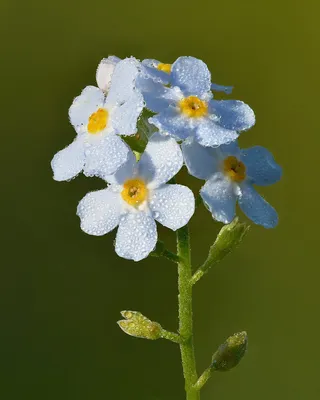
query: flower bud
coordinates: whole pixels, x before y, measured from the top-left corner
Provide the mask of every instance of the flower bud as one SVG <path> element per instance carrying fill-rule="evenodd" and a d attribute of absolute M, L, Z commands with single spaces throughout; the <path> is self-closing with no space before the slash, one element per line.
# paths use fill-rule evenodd
<path fill-rule="evenodd" d="M 96 73 L 96 79 L 98 87 L 105 92 L 108 92 L 110 88 L 112 76 L 116 65 L 120 60 L 121 59 L 115 56 L 110 56 L 107 58 L 102 59 L 98 66 Z"/>
<path fill-rule="evenodd" d="M 148 339 L 155 340 L 161 338 L 162 328 L 160 324 L 156 322 L 151 321 L 144 316 L 140 312 L 132 311 L 122 311 L 121 315 L 126 319 L 118 321 L 118 324 L 123 331 L 127 334 L 135 337 Z"/>
<path fill-rule="evenodd" d="M 245 331 L 237 333 L 229 337 L 223 344 L 219 346 L 218 350 L 214 354 L 212 360 L 211 369 L 218 371 L 228 371 L 237 365 L 243 357 L 247 349 L 248 341 L 247 333 Z"/>

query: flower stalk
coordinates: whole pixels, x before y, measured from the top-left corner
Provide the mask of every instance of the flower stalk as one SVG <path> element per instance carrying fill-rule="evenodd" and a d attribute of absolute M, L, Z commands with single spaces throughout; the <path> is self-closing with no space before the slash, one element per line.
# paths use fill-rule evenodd
<path fill-rule="evenodd" d="M 188 225 L 187 225 L 177 231 L 177 253 L 181 260 L 178 264 L 178 282 L 179 294 L 178 298 L 179 308 L 179 332 L 184 342 L 180 344 L 180 348 L 184 378 L 185 380 L 186 400 L 200 400 L 200 392 L 194 388 L 194 385 L 197 381 L 197 375 L 193 339 L 193 322 L 192 299 L 192 287 L 191 280 L 192 274 L 190 241 Z"/>

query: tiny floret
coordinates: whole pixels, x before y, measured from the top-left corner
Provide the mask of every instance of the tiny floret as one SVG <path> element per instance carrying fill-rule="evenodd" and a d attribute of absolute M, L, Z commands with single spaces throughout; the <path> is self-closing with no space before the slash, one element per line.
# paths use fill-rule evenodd
<path fill-rule="evenodd" d="M 247 130 L 255 124 L 255 116 L 253 110 L 243 102 L 234 100 L 227 100 L 221 101 L 213 100 L 212 95 L 211 75 L 205 63 L 193 57 L 180 57 L 172 65 L 170 76 L 171 87 L 161 87 L 152 82 L 137 80 L 145 99 L 147 108 L 158 114 L 148 120 L 161 131 L 171 135 L 178 140 L 184 140 L 191 136 L 203 146 L 216 147 L 234 141 L 239 136 L 239 132 Z"/>
<path fill-rule="evenodd" d="M 215 219 L 226 224 L 231 222 L 235 216 L 235 209 L 237 200 L 243 212 L 255 223 L 263 226 L 266 228 L 272 228 L 276 226 L 278 222 L 278 217 L 276 212 L 273 207 L 264 200 L 253 187 L 253 185 L 270 185 L 277 182 L 281 177 L 282 172 L 281 167 L 277 164 L 269 151 L 263 147 L 257 146 L 247 149 L 240 150 L 236 142 L 216 148 L 209 148 L 201 146 L 193 140 L 188 140 L 183 143 L 182 148 L 186 165 L 190 174 L 200 179 L 206 180 L 205 184 L 200 191 L 200 195 Z"/>
<path fill-rule="evenodd" d="M 139 64 L 137 60 L 131 58 L 116 62 L 113 66 L 110 91 L 101 83 L 103 72 L 108 64 L 106 60 L 100 67 L 97 80 L 100 87 L 88 86 L 82 91 L 81 95 L 75 98 L 69 110 L 70 121 L 78 134 L 73 143 L 55 155 L 52 161 L 52 167 L 55 179 L 59 181 L 70 180 L 83 170 L 85 176 L 102 176 L 113 173 L 127 160 L 129 148 L 118 135 L 134 135 L 137 131 L 137 121 L 144 105 L 143 97 L 135 86 L 135 80 L 139 72 Z"/>

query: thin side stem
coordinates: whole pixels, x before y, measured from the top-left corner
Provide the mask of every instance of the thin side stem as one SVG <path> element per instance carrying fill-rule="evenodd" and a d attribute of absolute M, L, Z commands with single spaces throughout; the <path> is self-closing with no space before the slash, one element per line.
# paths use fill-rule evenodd
<path fill-rule="evenodd" d="M 182 361 L 183 373 L 185 381 L 186 399 L 189 400 L 200 400 L 200 393 L 194 386 L 197 381 L 196 363 L 195 358 L 193 340 L 193 324 L 192 301 L 192 286 L 191 282 L 192 272 L 191 263 L 190 242 L 188 226 L 185 226 L 177 231 L 177 253 L 180 258 L 180 262 L 178 264 L 178 276 L 179 298 L 179 332 L 184 342 L 180 344 L 180 348 Z"/>
<path fill-rule="evenodd" d="M 197 382 L 195 383 L 194 387 L 198 390 L 200 391 L 201 389 L 206 383 L 210 378 L 212 374 L 212 368 L 208 367 L 199 378 Z"/>
<path fill-rule="evenodd" d="M 179 263 L 180 259 L 178 255 L 166 249 L 165 249 L 162 254 L 162 256 L 175 263 Z"/>
<path fill-rule="evenodd" d="M 161 336 L 164 339 L 166 339 L 175 343 L 180 344 L 184 341 L 183 340 L 179 334 L 162 329 Z"/>

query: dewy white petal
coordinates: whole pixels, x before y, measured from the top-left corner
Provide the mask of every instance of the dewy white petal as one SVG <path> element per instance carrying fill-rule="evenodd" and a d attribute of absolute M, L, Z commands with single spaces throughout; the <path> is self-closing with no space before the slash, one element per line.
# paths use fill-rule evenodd
<path fill-rule="evenodd" d="M 85 151 L 86 161 L 84 169 L 84 174 L 87 176 L 98 176 L 102 178 L 107 175 L 113 174 L 126 162 L 130 148 L 125 144 L 121 138 L 114 134 L 110 134 L 95 138 L 96 140 L 88 142 Z"/>
<path fill-rule="evenodd" d="M 102 59 L 98 66 L 96 73 L 96 79 L 98 87 L 105 92 L 109 90 L 111 83 L 111 79 L 116 65 L 121 59 L 115 56 L 110 56 L 107 58 Z"/>
<path fill-rule="evenodd" d="M 185 186 L 176 184 L 170 185 L 163 185 L 152 192 L 149 201 L 149 206 L 153 213 L 154 218 L 163 225 L 174 231 L 180 228 L 188 223 L 194 212 L 195 208 L 195 201 L 194 196 L 191 190 Z"/>
<path fill-rule="evenodd" d="M 88 234 L 96 236 L 101 236 L 113 230 L 119 223 L 121 211 L 122 211 L 120 198 L 120 194 L 112 191 L 112 187 L 106 189 L 88 193 L 79 203 L 77 209 L 77 214 L 80 218 L 81 222 L 81 229 Z"/>
<path fill-rule="evenodd" d="M 236 198 L 235 189 L 231 181 L 227 178 L 221 173 L 215 173 L 205 184 L 200 191 L 200 195 L 212 214 L 213 218 L 217 220 L 226 224 L 231 222 L 234 219 L 235 213 Z"/>
<path fill-rule="evenodd" d="M 143 154 L 139 162 L 139 175 L 148 181 L 149 186 L 154 188 L 169 181 L 172 177 L 176 175 L 183 165 L 183 156 L 180 147 L 172 137 L 164 136 L 157 132 L 151 137 Z"/>
<path fill-rule="evenodd" d="M 115 250 L 118 255 L 124 258 L 139 261 L 147 257 L 154 248 L 157 241 L 157 235 L 156 224 L 153 218 L 149 215 L 143 212 L 138 212 L 134 213 L 129 213 L 121 217 L 117 234 Z"/>
<path fill-rule="evenodd" d="M 144 103 L 141 93 L 136 91 L 131 93 L 131 97 L 126 100 L 123 104 L 115 108 L 111 115 L 111 123 L 112 127 L 117 134 L 122 135 L 134 135 L 137 131 L 137 120 L 143 109 Z"/>
<path fill-rule="evenodd" d="M 69 180 L 73 178 L 80 173 L 83 168 L 85 161 L 84 145 L 83 141 L 83 137 L 79 136 L 71 144 L 64 149 L 55 154 L 54 158 L 52 159 L 51 166 L 54 173 L 54 179 L 57 181 L 62 181 Z"/>
<path fill-rule="evenodd" d="M 181 146 L 184 158 L 184 161 L 190 174 L 195 177 L 199 179 L 203 179 L 207 180 L 213 173 L 218 172 L 221 161 L 220 156 L 220 150 L 202 146 L 196 142 L 194 138 L 189 138 L 183 142 Z"/>
<path fill-rule="evenodd" d="M 136 157 L 133 152 L 129 150 L 127 161 L 113 174 L 111 175 L 107 175 L 103 177 L 104 180 L 111 184 L 119 185 L 123 185 L 123 184 L 126 180 L 131 178 L 135 176 L 135 173 L 137 165 Z"/>
<path fill-rule="evenodd" d="M 104 95 L 103 91 L 96 87 L 92 86 L 88 86 L 81 92 L 80 96 L 76 97 L 73 102 L 69 110 L 69 116 L 71 124 L 74 126 L 77 132 L 82 132 L 84 126 L 86 126 L 89 118 L 92 113 L 96 112 L 98 108 L 102 107 L 104 102 Z"/>
<path fill-rule="evenodd" d="M 193 57 L 188 57 L 184 56 L 177 59 L 172 66 L 171 75 L 171 82 L 172 86 L 178 86 L 183 92 L 185 96 L 195 95 L 200 97 L 211 90 L 211 75 L 205 63 L 202 61 Z"/>
<path fill-rule="evenodd" d="M 110 90 L 107 97 L 105 102 L 106 106 L 118 106 L 122 104 L 126 101 L 131 98 L 132 94 L 135 90 L 135 80 L 138 75 L 139 71 L 138 66 L 139 64 L 137 60 L 133 58 L 127 58 L 120 61 L 116 66 L 113 73 L 111 85 Z"/>

